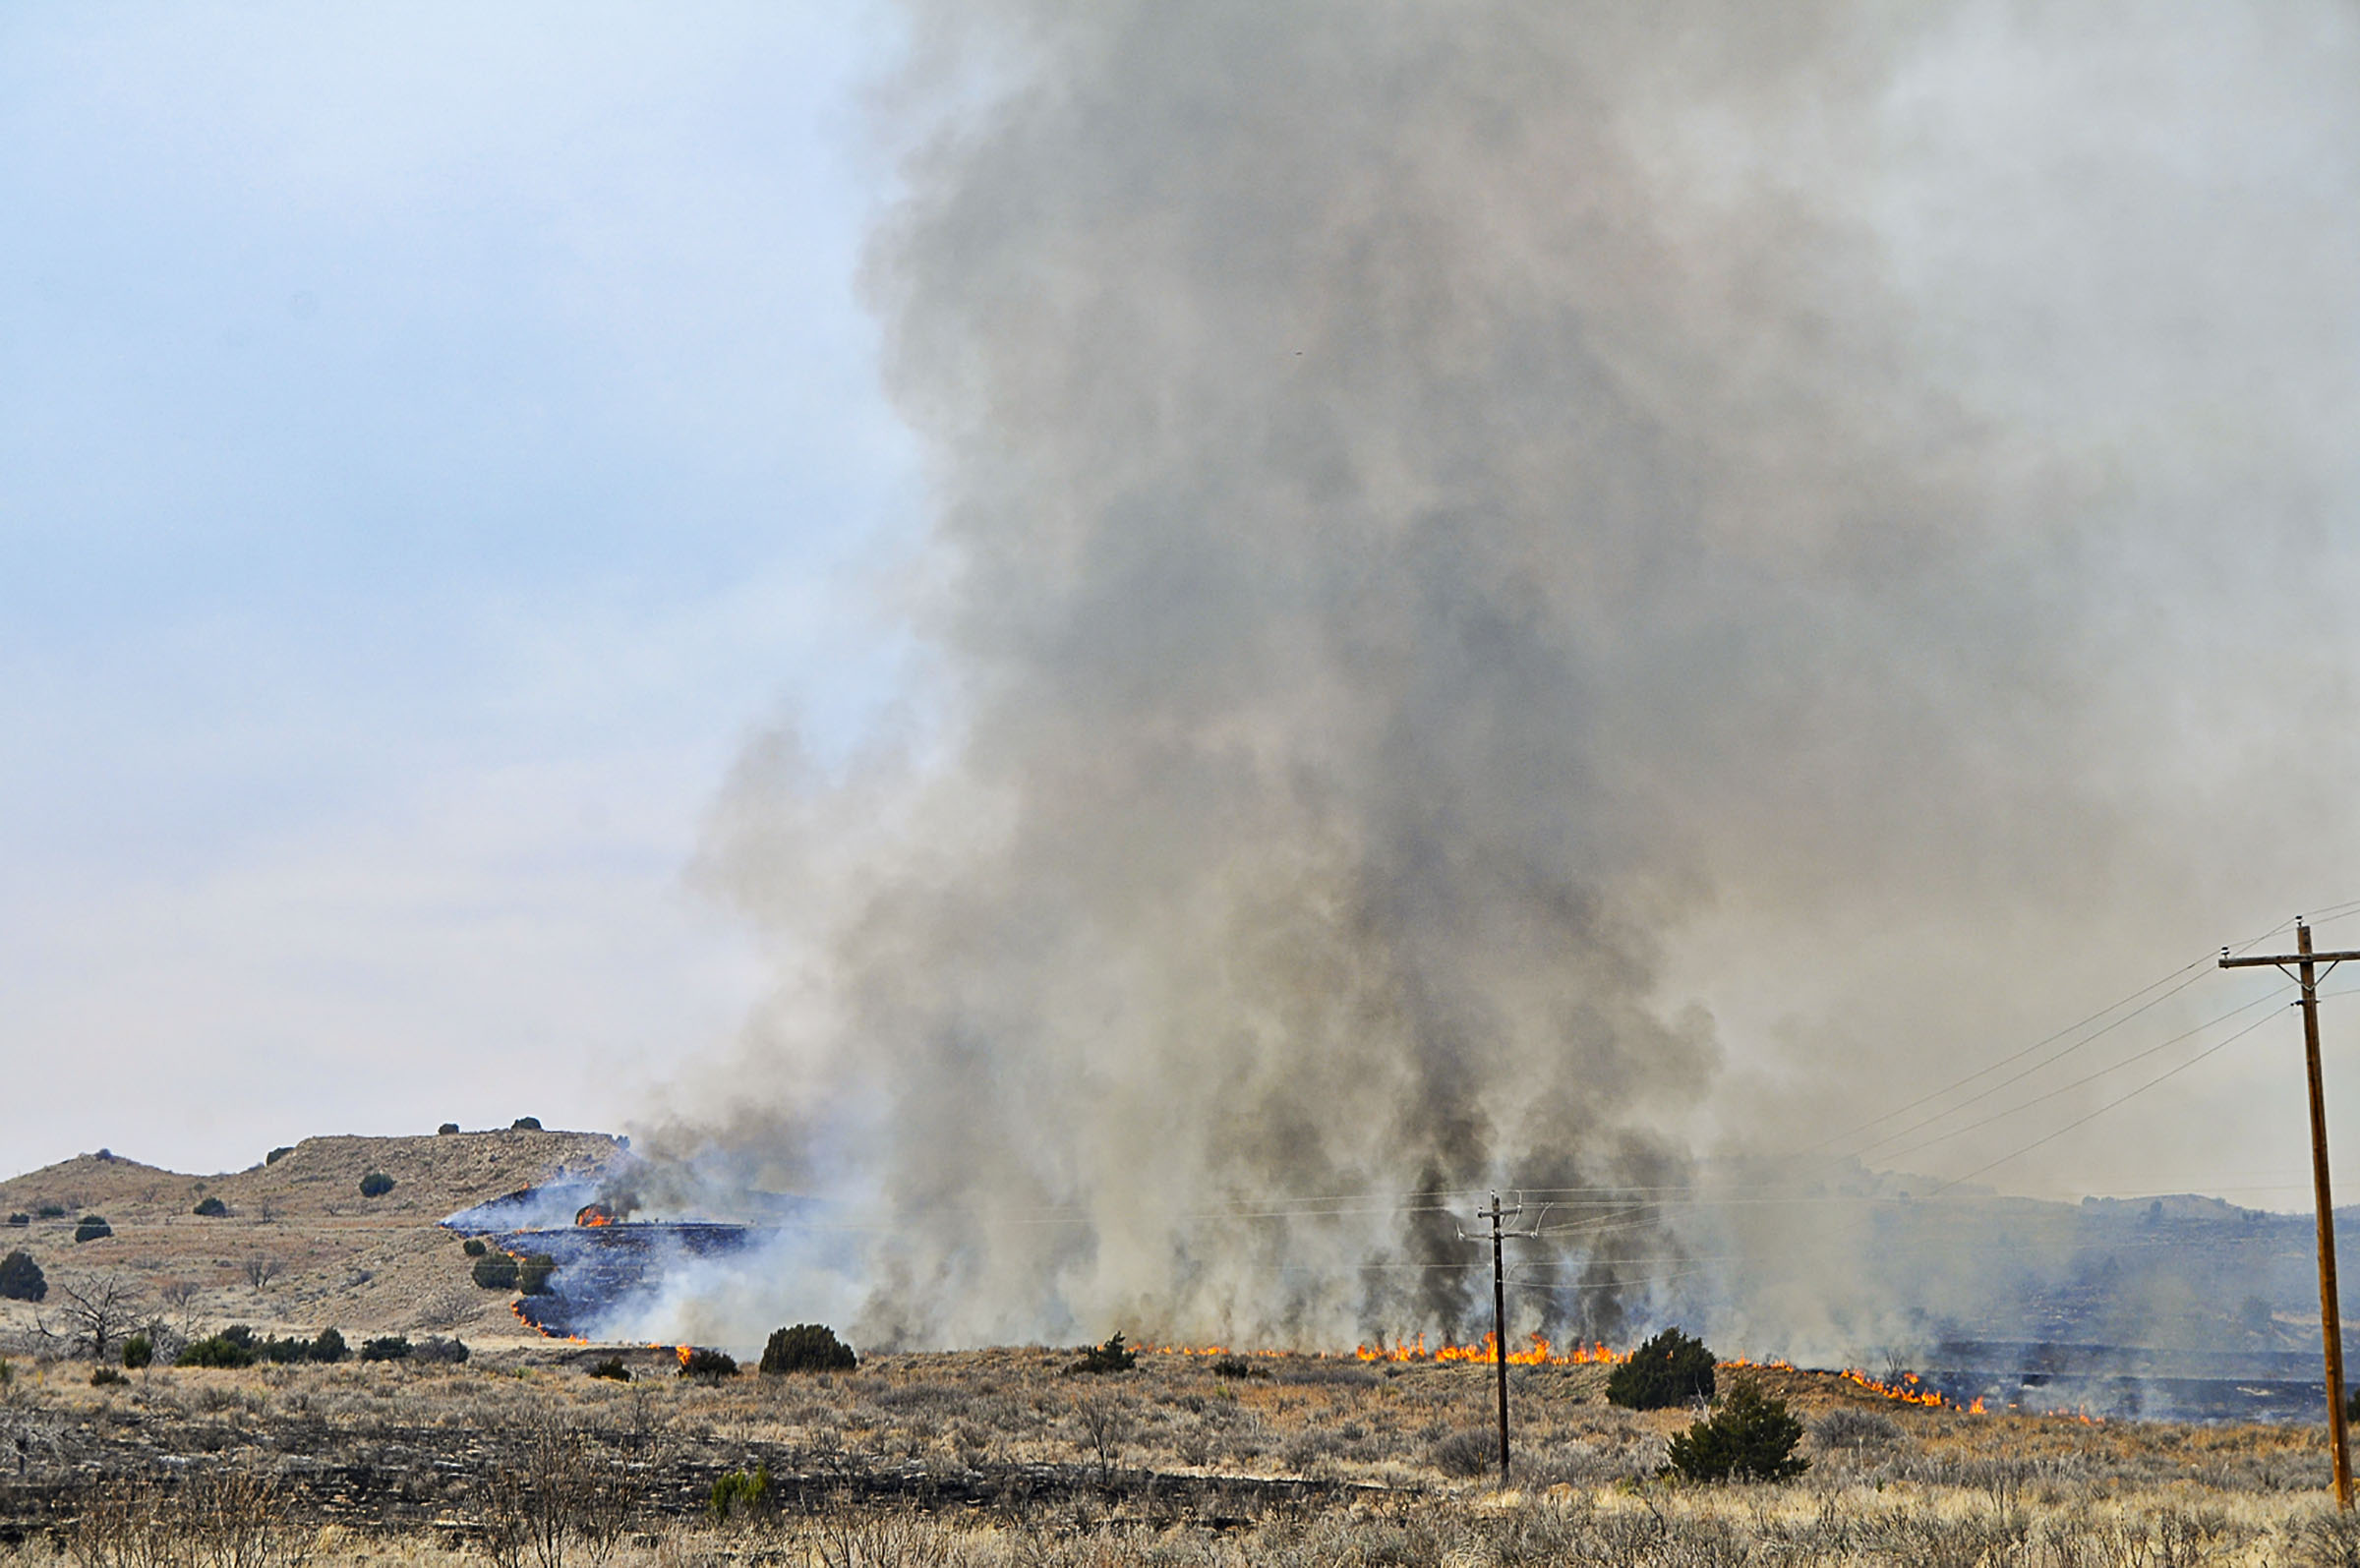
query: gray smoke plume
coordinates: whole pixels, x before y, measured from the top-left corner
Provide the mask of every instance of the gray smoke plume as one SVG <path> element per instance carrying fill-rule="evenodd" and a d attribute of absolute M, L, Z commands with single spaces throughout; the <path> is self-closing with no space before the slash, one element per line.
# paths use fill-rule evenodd
<path fill-rule="evenodd" d="M 1492 1185 L 1559 1196 L 1523 1326 L 1617 1336 L 1677 1301 L 1696 1239 L 1612 1205 L 1694 1180 L 1693 1140 L 1796 1148 L 1973 1046 L 2201 951 L 2257 906 L 2224 891 L 2251 875 L 2291 901 L 2344 883 L 2253 832 L 2193 830 L 2349 705 L 2339 663 L 2305 665 L 2258 711 L 2233 689 L 2281 632 L 2343 637 L 2335 420 L 2350 409 L 2351 256 L 2322 261 L 2319 230 L 2355 184 L 2342 13 L 2286 7 L 2272 31 L 2222 13 L 1823 5 L 977 4 L 914 5 L 910 72 L 882 101 L 908 155 L 870 260 L 893 394 L 928 450 L 932 536 L 901 592 L 933 661 L 923 719 L 844 770 L 820 767 L 786 726 L 749 750 L 722 801 L 701 874 L 763 924 L 781 978 L 713 1094 L 682 1086 L 647 1192 L 790 1191 L 825 1202 L 828 1270 L 784 1251 L 754 1320 L 791 1321 L 799 1301 L 855 1302 L 863 1344 L 934 1345 L 1104 1334 L 1321 1345 L 1488 1326 L 1488 1285 L 1456 1228 Z M 2104 936 L 2021 986 L 1991 976 L 2111 911 Z M 2338 730 L 2298 771 L 2320 799 L 2350 745 Z"/>

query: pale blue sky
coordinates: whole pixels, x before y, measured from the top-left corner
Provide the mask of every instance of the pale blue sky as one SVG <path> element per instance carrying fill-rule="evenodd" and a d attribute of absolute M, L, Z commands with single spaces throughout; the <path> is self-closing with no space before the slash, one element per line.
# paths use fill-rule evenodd
<path fill-rule="evenodd" d="M 747 731 L 788 712 L 839 746 L 894 689 L 896 646 L 868 576 L 914 511 L 914 451 L 877 389 L 874 323 L 856 298 L 860 238 L 886 186 L 859 95 L 892 45 L 883 20 L 848 7 L 593 8 L 14 7 L 0 14 L 0 1167 L 18 1171 L 98 1146 L 186 1170 L 232 1168 L 309 1132 L 429 1131 L 438 1121 L 613 1126 L 672 1065 L 729 1033 L 760 980 L 742 934 L 684 884 L 701 818 Z"/>

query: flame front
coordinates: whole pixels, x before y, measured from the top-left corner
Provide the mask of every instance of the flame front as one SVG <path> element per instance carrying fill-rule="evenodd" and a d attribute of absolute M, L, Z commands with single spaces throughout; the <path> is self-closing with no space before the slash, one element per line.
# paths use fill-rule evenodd
<path fill-rule="evenodd" d="M 1882 1382 L 1858 1369 L 1846 1369 L 1839 1374 L 1843 1379 L 1887 1399 L 1920 1407 L 1951 1410 L 1973 1415 L 1986 1414 L 1984 1401 L 1980 1396 L 1964 1405 L 1943 1395 L 1940 1391 L 1922 1383 L 1916 1373 L 1904 1373 L 1898 1383 Z"/>
<path fill-rule="evenodd" d="M 1499 1359 L 1497 1337 L 1487 1333 L 1481 1342 L 1462 1344 L 1445 1342 L 1429 1351 L 1423 1332 L 1391 1347 L 1362 1344 L 1354 1354 L 1361 1362 L 1433 1363 L 1476 1362 L 1490 1364 Z M 1559 1352 L 1545 1336 L 1535 1331 L 1525 1349 L 1509 1351 L 1504 1359 L 1510 1365 L 1611 1365 L 1630 1360 L 1630 1352 L 1618 1352 L 1602 1344 L 1574 1343 Z"/>
<path fill-rule="evenodd" d="M 1423 1332 L 1393 1346 L 1362 1344 L 1352 1354 L 1361 1363 L 1493 1363 L 1498 1342 L 1489 1333 L 1480 1342 L 1461 1344 L 1443 1343 L 1430 1349 Z M 1630 1353 L 1616 1351 L 1602 1344 L 1573 1344 L 1560 1352 L 1544 1335 L 1534 1333 L 1525 1349 L 1509 1351 L 1505 1359 L 1510 1365 L 1612 1365 L 1629 1360 Z M 1149 1345 L 1141 1348 L 1153 1354 L 1205 1357 L 1244 1356 L 1268 1359 L 1280 1359 L 1296 1353 L 1274 1350 L 1235 1351 L 1220 1345 Z M 1327 1359 L 1329 1352 L 1299 1353 L 1315 1359 Z"/>

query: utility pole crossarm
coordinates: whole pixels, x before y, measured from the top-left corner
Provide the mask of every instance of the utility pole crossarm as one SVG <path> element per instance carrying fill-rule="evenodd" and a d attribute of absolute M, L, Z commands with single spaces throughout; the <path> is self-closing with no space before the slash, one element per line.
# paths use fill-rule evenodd
<path fill-rule="evenodd" d="M 2225 968 L 2279 966 L 2307 961 L 2317 964 L 2324 964 L 2351 960 L 2360 960 L 2360 951 L 2351 951 L 2242 957 L 2229 957 L 2225 949 L 2217 966 Z"/>

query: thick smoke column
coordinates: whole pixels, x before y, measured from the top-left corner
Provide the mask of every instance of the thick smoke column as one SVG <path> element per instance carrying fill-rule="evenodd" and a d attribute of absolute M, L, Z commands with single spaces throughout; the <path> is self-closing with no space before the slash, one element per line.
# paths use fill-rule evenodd
<path fill-rule="evenodd" d="M 2124 857 L 2149 826 L 2138 761 L 2163 755 L 2175 722 L 2125 707 L 2113 669 L 2144 643 L 2123 612 L 2122 504 L 2039 425 L 1963 394 L 1964 361 L 1932 353 L 1876 222 L 1878 118 L 1965 25 L 1934 10 L 1402 4 L 974 6 L 918 7 L 916 61 L 895 103 L 936 105 L 871 258 L 894 394 L 930 451 L 934 535 L 910 599 L 939 669 L 941 716 L 903 750 L 825 777 L 785 733 L 751 750 L 725 798 L 705 870 L 776 938 L 783 978 L 731 1071 L 732 1109 L 700 1107 L 657 1142 L 699 1157 L 698 1178 L 843 1201 L 864 1343 L 935 1344 L 1133 1332 L 1329 1345 L 1373 1332 L 1482 1328 L 1451 1215 L 1401 1194 L 1507 1186 L 1676 1185 L 1723 1054 L 1714 1019 L 1665 983 L 1680 936 L 1716 911 L 1853 907 L 1827 887 L 1866 875 L 1900 909 L 2011 896 L 2082 912 L 2069 889 L 2149 883 Z M 1662 1278 L 1674 1236 L 1568 1236 L 1560 1281 Z M 1648 1285 L 1541 1295 L 1559 1332 L 1616 1332 L 1651 1299 Z M 2193 525 L 2147 516 L 2147 559 L 2174 561 Z"/>

